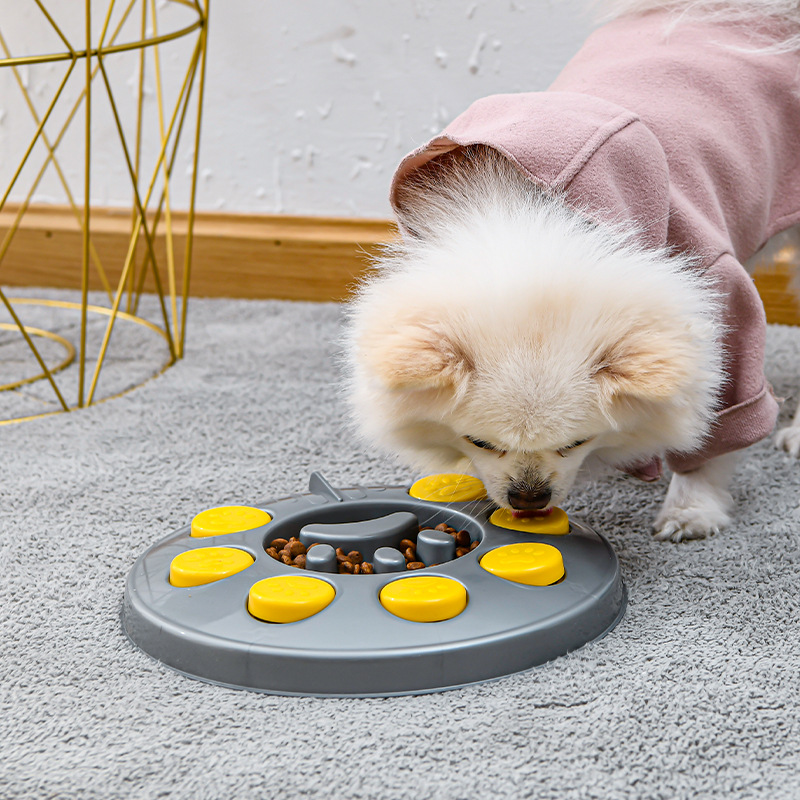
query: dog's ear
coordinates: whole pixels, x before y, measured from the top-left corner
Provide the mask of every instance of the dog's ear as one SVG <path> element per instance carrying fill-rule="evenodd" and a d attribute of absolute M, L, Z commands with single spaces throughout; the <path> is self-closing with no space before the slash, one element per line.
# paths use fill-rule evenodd
<path fill-rule="evenodd" d="M 679 392 L 689 379 L 692 359 L 690 355 L 691 347 L 680 337 L 671 337 L 656 329 L 643 326 L 628 331 L 623 337 L 602 349 L 595 360 L 593 372 L 603 395 L 609 400 L 627 397 L 651 401 L 667 400 Z"/>
<path fill-rule="evenodd" d="M 439 323 L 410 319 L 364 334 L 360 343 L 363 357 L 374 373 L 389 389 L 418 389 L 455 387 L 461 384 L 472 367 L 469 357 Z"/>

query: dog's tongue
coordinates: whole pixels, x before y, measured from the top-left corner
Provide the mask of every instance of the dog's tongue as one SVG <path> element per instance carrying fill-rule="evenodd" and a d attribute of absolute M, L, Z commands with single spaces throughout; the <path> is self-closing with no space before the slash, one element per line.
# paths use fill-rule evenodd
<path fill-rule="evenodd" d="M 519 518 L 545 517 L 553 513 L 553 507 L 543 510 L 532 509 L 524 510 L 518 510 L 512 509 L 512 516 L 515 518 Z"/>

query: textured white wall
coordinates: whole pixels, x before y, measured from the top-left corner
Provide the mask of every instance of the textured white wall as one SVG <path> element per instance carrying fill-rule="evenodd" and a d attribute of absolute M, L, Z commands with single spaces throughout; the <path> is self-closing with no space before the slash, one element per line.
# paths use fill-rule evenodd
<path fill-rule="evenodd" d="M 209 66 L 201 156 L 199 208 L 237 211 L 369 217 L 389 216 L 388 187 L 393 168 L 405 153 L 427 140 L 476 98 L 490 93 L 544 90 L 593 27 L 584 0 L 308 0 L 256 3 L 246 0 L 211 0 Z M 94 143 L 97 168 L 91 191 L 98 203 L 127 205 L 131 194 L 110 118 L 103 116 L 99 99 Z M 8 178 L 14 146 L 25 138 L 24 111 L 10 76 L 0 74 L 0 178 Z M 15 0 L 1 0 L 0 31 L 16 21 L 18 46 L 41 51 L 36 14 Z M 59 75 L 51 68 L 32 68 L 26 79 L 43 98 Z M 185 59 L 176 46 L 162 59 L 173 83 Z M 59 187 L 54 179 L 43 182 L 36 197 L 59 202 Z M 130 102 L 136 68 L 121 67 L 120 80 Z M 77 136 L 69 168 L 79 176 L 80 148 Z M 75 0 L 50 0 L 50 6 L 74 12 Z M 166 15 L 172 4 L 162 0 L 157 4 Z M 176 188 L 176 203 L 185 202 L 185 194 Z M 181 155 L 184 172 L 192 153 Z M 147 103 L 154 103 L 151 84 Z"/>
<path fill-rule="evenodd" d="M 203 186 L 203 202 L 230 208 L 298 213 L 373 216 L 389 216 L 388 185 L 395 166 L 405 153 L 427 140 L 476 98 L 490 93 L 544 89 L 576 50 L 591 27 L 581 0 L 484 0 L 396 0 L 316 0 L 255 8 L 228 15 L 218 6 L 212 36 L 212 59 L 233 82 L 227 112 L 221 115 L 224 80 L 211 87 L 202 161 L 213 172 Z"/>

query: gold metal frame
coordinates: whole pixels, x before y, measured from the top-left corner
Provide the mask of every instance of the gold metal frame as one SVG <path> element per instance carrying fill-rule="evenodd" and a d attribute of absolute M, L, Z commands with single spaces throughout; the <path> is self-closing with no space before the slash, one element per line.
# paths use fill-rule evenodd
<path fill-rule="evenodd" d="M 47 367 L 30 334 L 48 335 L 25 327 L 14 307 L 28 301 L 59 306 L 55 301 L 11 300 L 0 287 L 0 300 L 42 371 L 38 378 L 49 381 L 61 412 L 84 407 L 105 398 L 96 398 L 97 385 L 116 320 L 121 317 L 147 325 L 162 334 L 169 350 L 167 367 L 183 356 L 191 265 L 201 121 L 205 80 L 209 0 L 167 0 L 191 10 L 191 23 L 173 31 L 160 31 L 156 0 L 102 0 L 108 3 L 98 41 L 92 42 L 92 0 L 83 2 L 85 40 L 83 48 L 74 46 L 41 0 L 32 0 L 41 12 L 43 22 L 51 26 L 67 50 L 43 55 L 13 55 L 0 29 L 0 66 L 11 69 L 37 127 L 9 183 L 0 197 L 0 213 L 4 210 L 25 166 L 29 163 L 36 144 L 41 142 L 48 152 L 23 201 L 15 204 L 16 213 L 0 242 L 0 278 L 2 282 L 2 264 L 44 174 L 52 163 L 82 234 L 81 283 L 81 324 L 78 348 L 78 396 L 74 404 L 66 401 L 53 376 L 67 366 Z M 111 110 L 133 192 L 131 231 L 128 249 L 116 287 L 112 288 L 92 238 L 90 181 L 92 153 L 91 129 L 94 79 L 99 75 Z M 188 223 L 184 243 L 182 275 L 176 263 L 170 189 L 178 147 L 194 95 L 196 111 L 190 183 Z M 126 135 L 105 62 L 108 57 L 132 51 L 140 53 L 134 144 Z M 83 104 L 85 127 L 82 205 L 76 201 L 56 151 Z M 142 168 L 145 79 L 145 51 L 153 52 L 160 146 L 155 165 L 149 174 Z M 166 43 L 193 35 L 195 39 L 183 81 L 171 111 L 166 106 L 159 48 Z M 67 61 L 67 70 L 45 112 L 39 114 L 20 71 L 21 66 Z M 79 63 L 84 63 L 83 88 L 54 139 L 44 129 Z M 109 316 L 104 336 L 87 389 L 87 319 L 90 309 Z M 147 275 L 152 278 L 160 305 L 161 327 L 136 316 Z M 88 299 L 92 266 L 109 299 L 109 308 L 89 305 Z M 138 5 L 140 13 L 140 36 L 134 41 L 118 42 L 122 30 Z M 165 264 L 156 256 L 155 238 L 163 234 L 166 250 Z M 0 391 L 15 388 L 31 379 L 0 387 Z M 136 257 L 142 237 L 146 252 Z M 119 16 L 112 30 L 111 22 L 116 11 Z M 119 310 L 125 298 L 127 311 Z M 155 192 L 160 178 L 162 190 Z"/>
<path fill-rule="evenodd" d="M 38 328 L 30 326 L 24 326 L 25 332 L 30 335 L 42 337 L 56 342 L 62 346 L 66 352 L 66 358 L 56 366 L 50 368 L 50 372 L 54 375 L 71 365 L 74 361 L 76 353 L 75 348 L 70 341 L 54 333 Z M 39 374 L 28 378 L 23 378 L 7 384 L 0 385 L 0 391 L 5 391 L 19 388 L 25 385 L 39 381 L 45 377 L 44 373 Z M 0 330 L 6 330 L 17 331 L 18 329 L 16 325 L 8 323 L 0 323 Z"/>

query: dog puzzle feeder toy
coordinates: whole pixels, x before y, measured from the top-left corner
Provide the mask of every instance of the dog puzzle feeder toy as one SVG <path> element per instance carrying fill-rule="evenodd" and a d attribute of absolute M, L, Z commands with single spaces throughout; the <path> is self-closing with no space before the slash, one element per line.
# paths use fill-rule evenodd
<path fill-rule="evenodd" d="M 557 509 L 548 516 L 518 519 L 491 504 L 480 481 L 468 475 L 439 475 L 421 479 L 411 486 L 337 489 L 316 471 L 310 477 L 309 492 L 252 506 L 225 506 L 202 511 L 188 525 L 150 547 L 136 562 L 127 578 L 122 613 L 123 626 L 130 639 L 150 656 L 187 675 L 223 685 L 279 694 L 325 696 L 383 696 L 432 692 L 490 680 L 545 663 L 611 631 L 624 613 L 627 598 L 616 556 L 604 537 Z"/>

